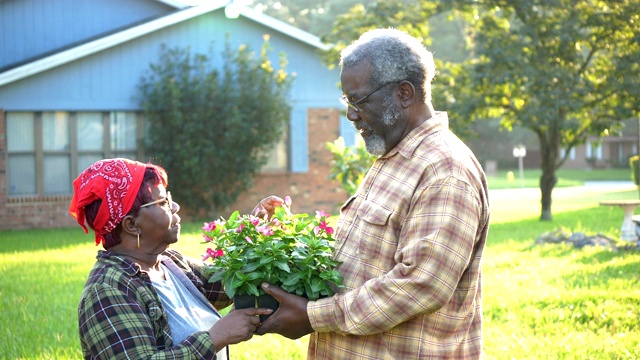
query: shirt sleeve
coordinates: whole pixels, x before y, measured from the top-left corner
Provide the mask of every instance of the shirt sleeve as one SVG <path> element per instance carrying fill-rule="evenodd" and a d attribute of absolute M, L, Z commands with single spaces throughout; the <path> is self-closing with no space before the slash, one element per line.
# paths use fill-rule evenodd
<path fill-rule="evenodd" d="M 165 334 L 154 334 L 154 328 L 151 323 L 163 314 L 156 302 L 148 301 L 142 306 L 138 300 L 128 296 L 122 291 L 103 284 L 94 284 L 91 288 L 85 289 L 84 297 L 79 305 L 79 330 L 85 358 L 102 359 L 216 359 L 216 353 L 208 332 L 197 332 L 185 339 L 182 343 L 160 350 L 156 339 L 163 339 Z"/>
<path fill-rule="evenodd" d="M 471 284 L 461 284 L 460 281 L 473 258 L 477 230 L 481 221 L 482 211 L 478 193 L 467 183 L 450 177 L 433 184 L 429 184 L 414 194 L 412 207 L 402 223 L 397 242 L 397 249 L 391 254 L 382 252 L 380 256 L 393 256 L 394 266 L 387 272 L 372 278 L 347 292 L 313 302 L 308 302 L 307 311 L 313 330 L 320 332 L 336 332 L 342 334 L 367 335 L 383 332 L 419 315 L 436 312 L 451 301 L 457 291 L 470 292 Z M 373 241 L 373 239 L 356 239 L 348 238 L 344 246 L 356 246 L 349 243 L 361 241 Z M 369 226 L 367 230 L 372 235 L 376 230 Z"/>

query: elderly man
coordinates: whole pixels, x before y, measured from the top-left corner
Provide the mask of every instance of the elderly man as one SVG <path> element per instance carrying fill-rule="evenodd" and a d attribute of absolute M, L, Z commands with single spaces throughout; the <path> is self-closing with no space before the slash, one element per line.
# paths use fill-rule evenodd
<path fill-rule="evenodd" d="M 259 327 L 258 334 L 272 332 L 295 338 L 311 333 L 308 354 L 309 359 L 439 359 L 443 358 L 478 359 L 482 352 L 481 261 L 489 225 L 489 210 L 486 177 L 475 156 L 449 129 L 446 113 L 436 112 L 431 103 L 431 84 L 435 69 L 432 54 L 416 39 L 394 28 L 368 31 L 342 52 L 341 65 L 342 102 L 347 106 L 347 117 L 359 131 L 370 153 L 379 156 L 356 193 L 343 205 L 337 225 L 335 258 L 343 263 L 337 269 L 343 274 L 345 288 L 332 297 L 311 301 L 286 293 L 273 285 L 263 284 L 263 288 L 280 302 L 280 309 Z"/>

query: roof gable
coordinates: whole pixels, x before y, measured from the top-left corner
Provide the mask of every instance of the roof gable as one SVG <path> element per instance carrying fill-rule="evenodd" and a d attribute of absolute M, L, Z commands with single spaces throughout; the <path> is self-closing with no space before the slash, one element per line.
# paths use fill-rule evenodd
<path fill-rule="evenodd" d="M 230 2 L 226 0 L 213 0 L 201 5 L 189 6 L 184 1 L 172 0 L 157 0 L 166 4 L 182 9 L 174 13 L 83 44 L 33 61 L 0 73 L 0 86 L 8 84 L 85 57 L 164 28 L 225 7 Z M 297 40 L 322 50 L 327 50 L 329 46 L 322 43 L 318 37 L 264 14 L 258 12 L 245 6 L 235 5 L 240 15 L 284 34 Z"/>

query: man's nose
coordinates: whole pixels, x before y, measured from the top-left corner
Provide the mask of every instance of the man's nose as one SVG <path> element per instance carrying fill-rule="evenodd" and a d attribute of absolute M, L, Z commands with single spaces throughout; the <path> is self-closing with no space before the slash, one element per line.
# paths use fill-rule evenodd
<path fill-rule="evenodd" d="M 347 112 L 346 116 L 349 121 L 355 121 L 359 120 L 359 112 L 354 109 L 350 107 L 347 107 Z"/>

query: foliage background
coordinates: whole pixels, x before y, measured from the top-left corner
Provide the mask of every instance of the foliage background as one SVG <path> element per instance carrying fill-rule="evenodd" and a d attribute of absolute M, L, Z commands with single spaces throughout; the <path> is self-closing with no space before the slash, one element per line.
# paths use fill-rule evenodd
<path fill-rule="evenodd" d="M 462 138 L 474 135 L 471 125 L 475 120 L 487 121 L 498 120 L 501 128 L 510 131 L 515 128 L 528 129 L 537 139 L 541 153 L 540 187 L 542 195 L 540 220 L 551 220 L 552 192 L 557 183 L 556 170 L 560 168 L 573 147 L 585 142 L 589 136 L 611 136 L 620 134 L 622 121 L 637 117 L 640 113 L 640 65 L 637 60 L 640 56 L 640 1 L 566 0 L 539 1 L 535 0 L 506 1 L 502 0 L 437 0 L 396 1 L 386 0 L 370 2 L 346 1 L 340 9 L 331 0 L 319 1 L 314 6 L 305 1 L 298 7 L 293 0 L 276 0 L 255 1 L 272 15 L 311 28 L 323 14 L 335 14 L 333 25 L 318 32 L 323 40 L 336 46 L 326 54 L 327 63 L 334 67 L 339 59 L 339 51 L 367 30 L 374 28 L 395 27 L 421 39 L 427 48 L 435 50 L 437 75 L 433 83 L 433 102 L 436 109 L 448 111 L 451 128 Z M 293 11 L 303 6 L 309 11 Z"/>
<path fill-rule="evenodd" d="M 194 54 L 188 49 L 162 47 L 158 64 L 152 64 L 140 83 L 140 96 L 148 126 L 144 144 L 145 153 L 170 172 L 170 187 L 175 197 L 180 198 L 183 206 L 199 218 L 216 215 L 236 199 L 238 194 L 252 185 L 254 176 L 266 162 L 269 151 L 286 132 L 290 117 L 290 107 L 287 97 L 293 79 L 285 70 L 286 58 L 281 54 L 279 67 L 275 69 L 269 58 L 270 47 L 266 36 L 264 43 L 257 55 L 247 46 L 243 45 L 238 49 L 231 49 L 227 41 L 218 63 L 213 55 Z"/>

